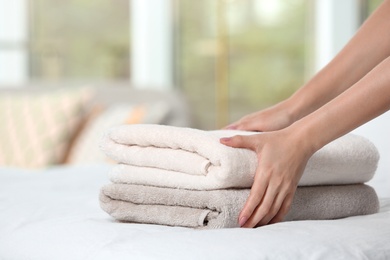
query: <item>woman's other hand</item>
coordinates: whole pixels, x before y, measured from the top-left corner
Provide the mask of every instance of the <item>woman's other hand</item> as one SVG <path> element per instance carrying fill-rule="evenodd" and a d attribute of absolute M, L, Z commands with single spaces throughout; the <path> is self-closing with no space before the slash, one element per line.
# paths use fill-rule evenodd
<path fill-rule="evenodd" d="M 285 101 L 274 106 L 251 114 L 247 115 L 235 122 L 225 127 L 224 129 L 238 130 L 251 131 L 258 131 L 263 132 L 279 130 L 284 128 L 292 124 L 295 120 L 291 110 Z"/>
<path fill-rule="evenodd" d="M 305 137 L 300 137 L 299 133 L 291 133 L 286 129 L 283 130 L 247 136 L 236 136 L 229 138 L 223 138 L 220 140 L 222 144 L 236 148 L 244 148 L 252 150 L 256 152 L 258 159 L 258 164 L 251 191 L 246 203 L 239 216 L 238 221 L 241 227 L 246 227 L 250 228 L 278 222 L 282 221 L 285 216 L 288 212 L 292 202 L 297 186 L 307 162 L 313 153 L 309 146 L 310 143 L 306 141 Z"/>

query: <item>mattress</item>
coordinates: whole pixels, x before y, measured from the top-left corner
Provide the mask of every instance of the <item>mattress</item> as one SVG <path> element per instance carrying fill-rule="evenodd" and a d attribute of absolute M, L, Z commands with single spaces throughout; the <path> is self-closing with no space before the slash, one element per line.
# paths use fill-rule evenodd
<path fill-rule="evenodd" d="M 31 171 L 7 168 L 0 168 L 0 260 L 94 259 L 209 259 L 390 259 L 390 198 L 380 198 L 381 208 L 379 213 L 366 216 L 356 216 L 338 220 L 318 221 L 299 221 L 285 222 L 252 229 L 195 230 L 187 228 L 171 227 L 155 225 L 133 224 L 117 222 L 100 209 L 98 201 L 99 188 L 108 182 L 107 173 L 111 166 L 103 164 L 67 167 L 58 167 L 40 171 Z"/>

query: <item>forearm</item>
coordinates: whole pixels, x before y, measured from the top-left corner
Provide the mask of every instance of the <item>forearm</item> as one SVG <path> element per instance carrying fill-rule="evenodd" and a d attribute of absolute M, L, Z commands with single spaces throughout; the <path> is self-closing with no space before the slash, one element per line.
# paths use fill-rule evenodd
<path fill-rule="evenodd" d="M 353 85 L 358 81 L 378 64 L 386 58 L 390 56 L 390 21 L 389 17 L 390 9 L 390 0 L 385 0 L 382 4 L 361 27 L 357 33 L 351 40 L 333 60 L 314 77 L 284 103 L 289 108 L 293 121 L 297 120 L 311 113 L 337 96 Z"/>
<path fill-rule="evenodd" d="M 390 57 L 382 62 L 364 77 L 350 88 L 331 101 L 314 112 L 298 121 L 289 127 L 290 131 L 298 134 L 303 142 L 307 144 L 309 149 L 316 151 L 333 140 L 349 132 L 359 126 L 367 122 L 390 109 Z"/>

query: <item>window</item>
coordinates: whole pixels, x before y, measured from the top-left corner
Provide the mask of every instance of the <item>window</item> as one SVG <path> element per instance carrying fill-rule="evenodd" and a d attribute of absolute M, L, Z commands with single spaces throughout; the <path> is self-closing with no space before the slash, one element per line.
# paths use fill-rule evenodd
<path fill-rule="evenodd" d="M 27 22 L 27 4 L 26 0 L 15 0 L 11 1 L 5 0 L 0 0 L 0 83 L 6 83 L 17 84 L 26 81 L 28 78 L 28 68 L 27 63 L 28 59 L 27 44 L 28 42 L 26 20 Z"/>
<path fill-rule="evenodd" d="M 71 0 L 67 1 L 57 0 L 41 0 L 39 1 L 29 1 L 29 26 L 30 76 L 31 80 L 46 81 L 79 81 L 120 80 L 128 80 L 130 73 L 129 63 L 130 31 L 129 17 L 130 9 L 128 0 L 93 0 Z"/>
<path fill-rule="evenodd" d="M 200 128 L 211 129 L 225 125 L 230 121 L 235 120 L 248 113 L 270 105 L 291 95 L 304 81 L 310 62 L 309 53 L 312 47 L 311 41 L 310 14 L 310 1 L 300 0 L 250 0 L 246 1 L 206 0 L 201 1 L 179 0 L 176 4 L 178 16 L 176 27 L 176 67 L 178 84 L 188 95 L 195 111 L 195 117 Z"/>
<path fill-rule="evenodd" d="M 177 18 L 176 22 L 175 67 L 177 84 L 189 97 L 194 110 L 197 128 L 214 129 L 236 120 L 247 114 L 279 102 L 289 96 L 335 55 L 355 32 L 360 24 L 382 1 L 378 0 L 361 1 L 357 0 L 340 1 L 334 0 L 276 0 L 272 1 L 264 0 L 175 0 Z M 326 28 L 320 27 L 319 23 L 323 24 Z"/>
<path fill-rule="evenodd" d="M 367 0 L 369 1 L 365 1 L 366 5 L 365 9 L 364 11 L 367 15 L 372 13 L 383 1 L 384 0 Z"/>

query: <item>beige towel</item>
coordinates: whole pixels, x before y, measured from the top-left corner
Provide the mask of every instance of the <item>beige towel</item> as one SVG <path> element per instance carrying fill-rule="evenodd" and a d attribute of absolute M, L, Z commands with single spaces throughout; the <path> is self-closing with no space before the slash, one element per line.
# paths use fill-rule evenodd
<path fill-rule="evenodd" d="M 250 189 L 239 189 L 204 191 L 198 191 L 125 184 L 110 184 L 103 187 L 100 194 L 100 204 L 101 208 L 117 220 L 136 223 L 145 223 L 198 228 L 229 228 L 238 227 L 237 218 L 249 194 Z M 379 208 L 378 198 L 374 190 L 365 184 L 356 185 L 327 186 L 307 187 L 299 187 L 294 198 L 290 211 L 285 220 L 313 220 L 336 219 L 350 216 L 376 213 Z"/>
<path fill-rule="evenodd" d="M 257 164 L 257 155 L 251 150 L 233 148 L 220 144 L 219 138 L 241 134 L 254 134 L 254 132 L 232 131 L 233 130 L 204 131 L 195 129 L 158 125 L 140 125 L 117 126 L 109 130 L 102 140 L 101 145 L 102 150 L 112 159 L 120 163 L 118 166 L 114 167 L 110 174 L 111 181 L 117 183 L 139 184 L 164 187 L 170 187 L 200 190 L 207 190 L 233 188 L 247 188 L 251 187 Z M 376 169 L 379 157 L 377 149 L 371 142 L 360 136 L 349 134 L 338 139 L 324 147 L 312 156 L 307 165 L 299 184 L 301 186 L 363 183 L 371 179 Z"/>

